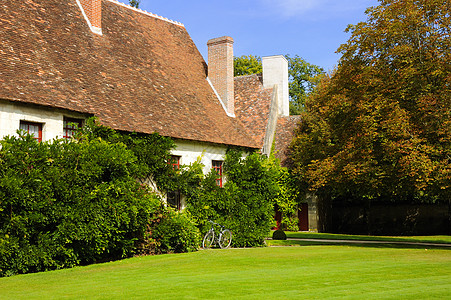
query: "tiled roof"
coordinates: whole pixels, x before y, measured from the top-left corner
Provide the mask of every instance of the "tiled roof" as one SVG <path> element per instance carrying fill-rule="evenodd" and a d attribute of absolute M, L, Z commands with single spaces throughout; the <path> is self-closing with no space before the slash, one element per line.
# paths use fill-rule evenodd
<path fill-rule="evenodd" d="M 270 108 L 273 92 L 272 88 L 263 89 L 262 79 L 261 74 L 254 74 L 245 76 L 235 77 L 234 83 L 235 85 L 235 116 L 241 121 L 248 131 L 254 138 L 260 148 L 263 146 L 264 139 L 268 123 Z"/>
<path fill-rule="evenodd" d="M 1 1 L 0 9 L 0 99 L 31 103 L 98 115 L 102 123 L 116 129 L 147 133 L 158 132 L 163 135 L 176 138 L 250 147 L 257 147 L 256 143 L 247 134 L 240 122 L 227 116 L 220 103 L 206 79 L 206 64 L 184 27 L 180 24 L 153 16 L 108 0 L 102 0 L 102 36 L 91 32 L 75 0 L 25 0 L 21 1 Z"/>
<path fill-rule="evenodd" d="M 276 132 L 275 137 L 275 155 L 280 161 L 282 166 L 286 167 L 290 166 L 289 147 L 294 136 L 295 130 L 297 126 L 301 120 L 301 116 L 289 116 L 285 117 L 279 117 L 277 124 Z"/>

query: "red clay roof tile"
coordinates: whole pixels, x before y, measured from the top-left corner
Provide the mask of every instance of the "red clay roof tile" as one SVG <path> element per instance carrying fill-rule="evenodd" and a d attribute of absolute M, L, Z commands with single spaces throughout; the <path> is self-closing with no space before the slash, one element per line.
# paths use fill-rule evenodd
<path fill-rule="evenodd" d="M 257 148 L 257 143 L 249 136 L 240 122 L 227 116 L 206 79 L 206 64 L 184 27 L 178 24 L 155 17 L 107 0 L 102 1 L 102 35 L 93 34 L 87 25 L 75 0 L 28 0 L 24 1 L 3 1 L 0 5 L 0 98 L 4 99 L 60 108 L 97 115 L 104 124 L 116 129 L 147 133 L 158 132 L 163 135 L 183 139 Z"/>
<path fill-rule="evenodd" d="M 243 124 L 246 129 L 258 144 L 260 149 L 263 145 L 264 139 L 267 128 L 273 91 L 272 88 L 265 89 L 263 87 L 261 74 L 254 74 L 251 75 L 235 77 L 235 115 Z"/>
<path fill-rule="evenodd" d="M 275 137 L 275 146 L 274 144 L 275 155 L 280 161 L 282 166 L 289 167 L 291 163 L 289 156 L 290 156 L 290 152 L 289 147 L 294 137 L 295 131 L 298 125 L 301 120 L 301 116 L 297 115 L 295 116 L 279 117 L 277 124 L 276 132 Z"/>

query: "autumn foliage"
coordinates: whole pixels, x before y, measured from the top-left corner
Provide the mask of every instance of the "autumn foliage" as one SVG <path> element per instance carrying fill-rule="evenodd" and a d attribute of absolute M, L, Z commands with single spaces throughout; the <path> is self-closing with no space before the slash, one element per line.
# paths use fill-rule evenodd
<path fill-rule="evenodd" d="M 312 191 L 332 197 L 348 197 L 356 199 L 415 200 L 426 202 L 446 201 L 450 198 L 451 180 L 451 3 L 447 0 L 380 0 L 380 5 L 366 10 L 367 21 L 347 28 L 352 37 L 337 50 L 342 56 L 336 71 L 323 80 L 312 97 L 306 102 L 306 111 L 292 146 L 293 170 L 305 191 Z"/>

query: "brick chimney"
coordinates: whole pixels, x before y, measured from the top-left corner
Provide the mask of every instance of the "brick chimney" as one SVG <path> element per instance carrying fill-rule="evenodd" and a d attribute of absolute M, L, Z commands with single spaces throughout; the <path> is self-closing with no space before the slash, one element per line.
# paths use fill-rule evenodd
<path fill-rule="evenodd" d="M 217 38 L 208 41 L 208 77 L 210 81 L 220 98 L 228 115 L 234 117 L 234 85 L 233 42 L 233 38 L 225 36 Z"/>
<path fill-rule="evenodd" d="M 263 77 L 263 86 L 266 88 L 273 88 L 276 84 L 277 88 L 278 106 L 278 111 L 279 115 L 284 116 L 289 116 L 289 98 L 288 75 L 288 62 L 286 58 L 282 55 L 278 55 L 274 56 L 262 57 Z"/>
<path fill-rule="evenodd" d="M 101 5 L 102 0 L 77 0 L 78 5 L 79 5 L 86 20 L 92 32 L 102 35 L 101 19 L 102 18 Z"/>

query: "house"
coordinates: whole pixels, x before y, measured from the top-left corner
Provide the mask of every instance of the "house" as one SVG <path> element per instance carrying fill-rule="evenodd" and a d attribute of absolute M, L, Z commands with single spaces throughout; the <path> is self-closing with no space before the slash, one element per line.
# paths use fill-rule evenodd
<path fill-rule="evenodd" d="M 201 157 L 206 172 L 212 168 L 222 173 L 222 163 L 227 147 L 236 146 L 251 150 L 259 149 L 268 155 L 274 145 L 283 159 L 289 136 L 288 123 L 295 124 L 296 120 L 288 115 L 288 66 L 283 56 L 263 57 L 263 74 L 233 78 L 233 40 L 229 36 L 208 40 L 208 67 L 183 24 L 112 0 L 29 0 L 25 1 L 3 1 L 0 6 L 0 136 L 14 135 L 19 128 L 34 134 L 37 140 L 48 140 L 58 137 L 70 137 L 73 132 L 72 123 L 82 125 L 83 120 L 91 116 L 97 116 L 102 124 L 121 131 L 159 134 L 173 138 L 176 143 L 172 161 L 174 165 L 189 164 Z M 183 199 L 171 194 L 168 200 L 178 207 L 183 207 Z"/>

